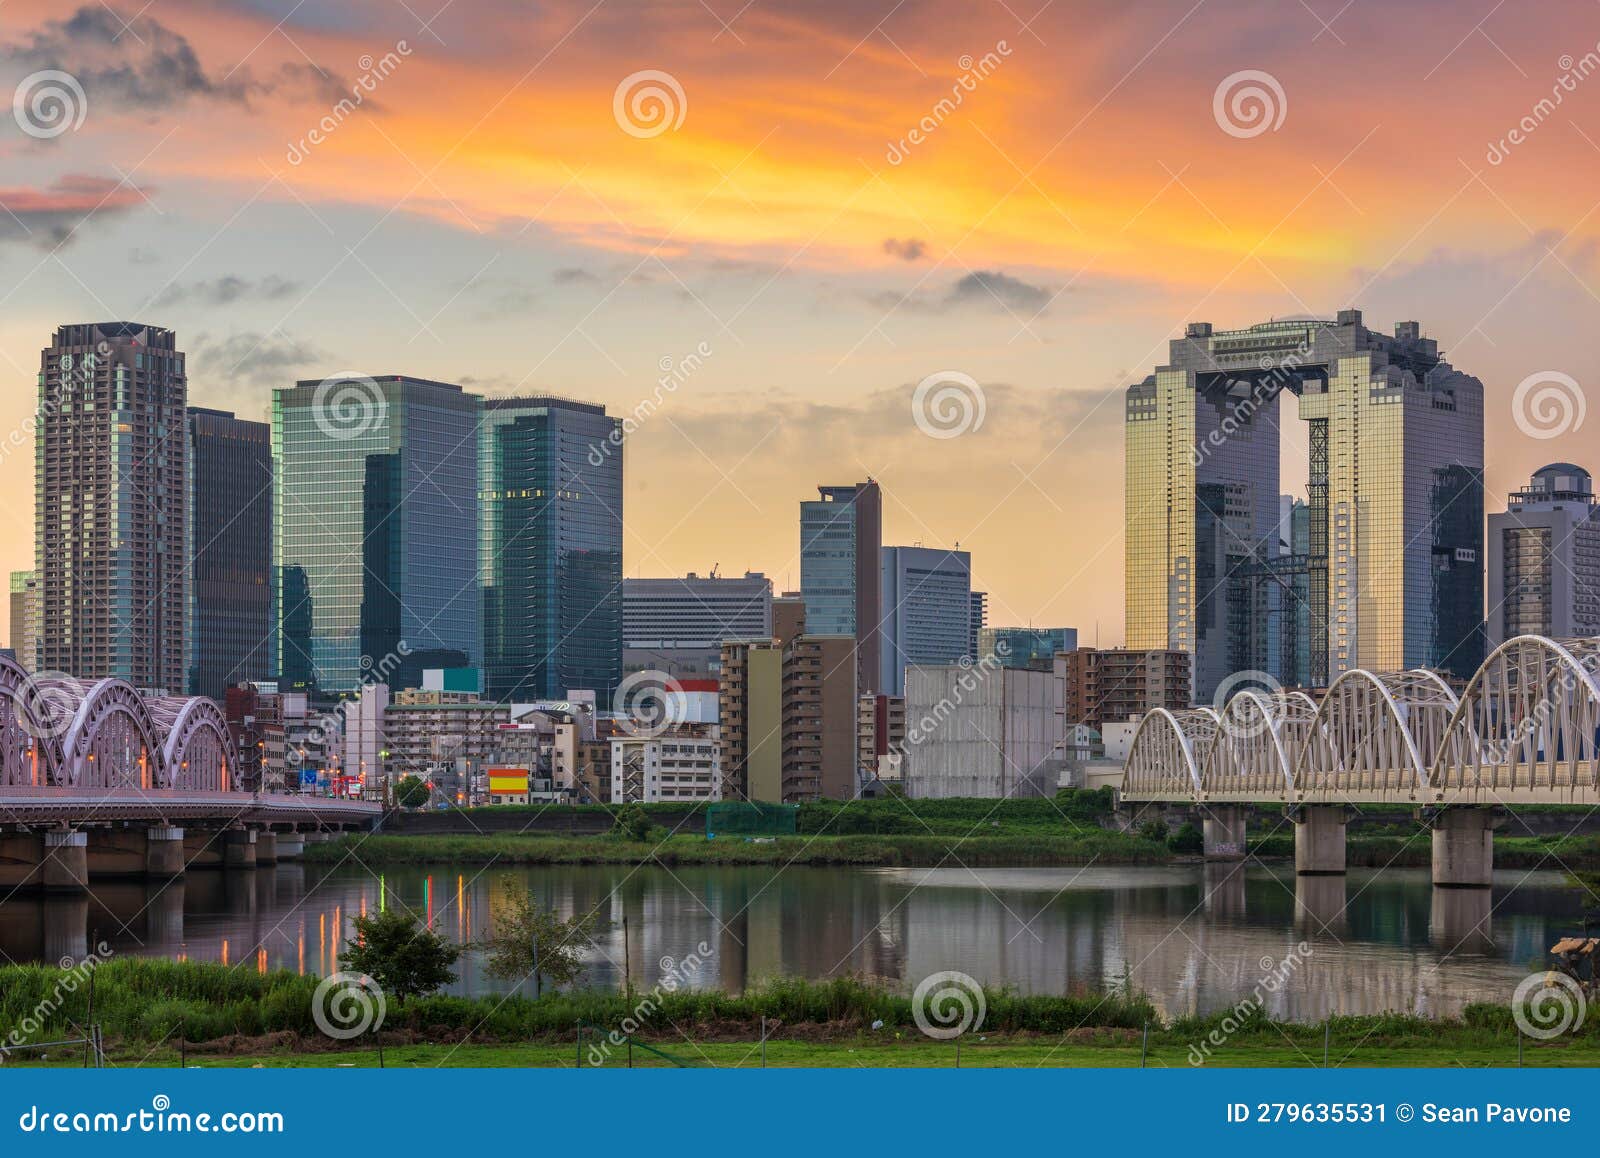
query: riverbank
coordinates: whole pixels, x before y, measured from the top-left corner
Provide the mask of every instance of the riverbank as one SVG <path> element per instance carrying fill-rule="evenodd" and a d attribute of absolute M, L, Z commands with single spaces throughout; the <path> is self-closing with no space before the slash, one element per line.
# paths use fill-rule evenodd
<path fill-rule="evenodd" d="M 385 1066 L 517 1066 L 627 1065 L 628 1041 L 611 1031 L 635 1022 L 634 1065 L 760 1065 L 762 1019 L 767 1020 L 767 1065 L 954 1065 L 955 1044 L 929 1038 L 918 1029 L 911 997 L 886 983 L 844 977 L 815 983 L 791 978 L 763 982 L 736 996 L 713 990 L 634 992 L 579 990 L 529 997 L 429 997 L 389 1003 L 381 1037 Z M 1402 1016 L 1339 1017 L 1311 1025 L 1221 1014 L 1164 1021 L 1144 995 L 1084 991 L 1055 996 L 990 989 L 983 992 L 984 1020 L 961 1039 L 962 1065 L 1136 1065 L 1146 1048 L 1148 1065 L 1321 1065 L 1325 1046 L 1330 1065 L 1517 1065 L 1519 1039 L 1509 1008 L 1471 1005 L 1458 1020 L 1436 1020 Z M 318 1031 L 314 1015 L 318 977 L 186 962 L 123 958 L 95 970 L 94 1012 L 113 1064 L 164 1065 L 365 1066 L 378 1064 L 378 1038 L 336 1043 Z M 63 991 L 64 972 L 48 966 L 0 966 L 0 1041 L 22 1026 L 21 1041 L 59 1040 L 89 1020 L 87 984 Z M 1552 1041 L 1521 1040 L 1524 1065 L 1600 1065 L 1600 1018 Z M 82 1065 L 82 1048 L 56 1047 L 43 1055 L 18 1049 L 5 1064 Z"/>
<path fill-rule="evenodd" d="M 530 865 L 660 864 L 666 865 L 889 867 L 961 864 L 973 867 L 1165 863 L 1173 857 L 1165 845 L 1130 834 L 1087 828 L 1081 833 L 1066 835 L 969 836 L 921 835 L 776 837 L 754 842 L 732 837 L 710 841 L 700 834 L 659 835 L 654 840 L 634 841 L 615 836 L 576 837 L 489 834 L 481 836 L 347 836 L 334 841 L 305 846 L 305 861 L 334 864 L 354 856 L 367 865 L 436 863 Z"/>
<path fill-rule="evenodd" d="M 328 865 L 356 858 L 363 864 L 646 865 L 881 867 L 927 867 L 944 864 L 986 867 L 1165 864 L 1193 857 L 1136 833 L 1084 827 L 1077 831 L 1007 835 L 890 834 L 849 836 L 811 835 L 749 841 L 738 838 L 707 839 L 701 834 L 655 832 L 651 840 L 633 841 L 614 834 L 580 837 L 499 833 L 425 836 L 355 835 L 305 847 L 304 860 Z M 1600 836 L 1562 837 L 1498 836 L 1495 841 L 1496 868 L 1600 870 Z M 1431 862 L 1431 840 L 1427 829 L 1409 826 L 1391 833 L 1351 835 L 1346 848 L 1349 867 L 1427 867 Z M 1293 860 L 1295 835 L 1290 830 L 1248 840 L 1250 856 L 1266 860 Z"/>

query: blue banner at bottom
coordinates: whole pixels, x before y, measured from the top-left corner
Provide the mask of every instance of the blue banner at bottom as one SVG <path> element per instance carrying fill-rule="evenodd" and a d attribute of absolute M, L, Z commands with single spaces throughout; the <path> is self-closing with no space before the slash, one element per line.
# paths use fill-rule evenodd
<path fill-rule="evenodd" d="M 422 1148 L 515 1146 L 518 1153 L 596 1146 L 803 1156 L 977 1151 L 1024 1141 L 1146 1149 L 1260 1144 L 1298 1147 L 1296 1154 L 1415 1151 L 1420 1143 L 1495 1147 L 1591 1137 L 1600 1119 L 1591 1070 L 1020 1070 L 529 1071 L 525 1070 L 12 1070 L 0 1072 L 0 1154 L 113 1145 L 117 1154 L 177 1154 L 225 1145 L 231 1153 L 282 1152 L 282 1146 Z"/>

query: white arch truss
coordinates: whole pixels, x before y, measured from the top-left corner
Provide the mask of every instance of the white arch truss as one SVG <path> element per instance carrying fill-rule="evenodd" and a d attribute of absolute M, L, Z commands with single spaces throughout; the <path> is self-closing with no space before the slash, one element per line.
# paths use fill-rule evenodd
<path fill-rule="evenodd" d="M 1202 762 L 1208 753 L 1220 727 L 1220 716 L 1213 708 L 1201 708 L 1181 711 L 1156 709 L 1146 714 L 1133 736 L 1124 777 L 1124 792 L 1162 798 L 1194 796 L 1200 794 Z"/>
<path fill-rule="evenodd" d="M 1230 698 L 1221 715 L 1219 729 L 1202 766 L 1201 785 L 1203 796 L 1244 795 L 1252 799 L 1287 799 L 1294 788 L 1294 763 L 1316 721 L 1316 703 L 1304 692 L 1279 692 L 1271 695 L 1252 689 L 1242 691 Z"/>
<path fill-rule="evenodd" d="M 1513 796 L 1558 800 L 1577 799 L 1581 792 L 1600 789 L 1600 637 L 1558 641 L 1539 636 L 1519 636 L 1498 645 L 1473 677 L 1449 723 L 1446 738 L 1433 767 L 1433 780 L 1445 791 L 1490 802 Z"/>

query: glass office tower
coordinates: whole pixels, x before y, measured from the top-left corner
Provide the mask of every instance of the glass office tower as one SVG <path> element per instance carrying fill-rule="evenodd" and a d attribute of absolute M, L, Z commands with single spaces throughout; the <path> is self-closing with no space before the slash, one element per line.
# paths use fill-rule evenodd
<path fill-rule="evenodd" d="M 800 502 L 801 590 L 805 605 L 805 630 L 807 635 L 850 635 L 856 638 L 858 692 L 877 691 L 882 678 L 881 655 L 881 568 L 882 534 L 881 493 L 878 484 L 871 479 L 851 486 L 819 486 L 819 499 Z"/>
<path fill-rule="evenodd" d="M 478 419 L 482 399 L 453 385 L 391 375 L 308 381 L 274 391 L 272 425 L 274 469 L 273 546 L 279 672 L 288 685 L 313 684 L 325 691 L 342 692 L 379 677 L 395 688 L 419 686 L 423 668 L 471 665 L 481 658 L 481 606 L 478 576 Z"/>
<path fill-rule="evenodd" d="M 191 470 L 192 543 L 189 693 L 222 701 L 229 686 L 272 676 L 271 604 L 272 478 L 270 427 L 268 423 L 240 419 L 230 412 L 192 407 L 188 409 Z"/>
<path fill-rule="evenodd" d="M 569 690 L 594 690 L 601 703 L 608 702 L 622 677 L 622 579 L 623 445 L 621 420 L 607 416 L 603 406 L 546 396 L 486 399 L 481 436 L 482 487 L 481 491 L 484 663 L 486 693 L 499 701 L 564 697 Z"/>
<path fill-rule="evenodd" d="M 1483 390 L 1480 381 L 1451 367 L 1415 322 L 1399 322 L 1392 337 L 1365 328 L 1359 310 L 1342 310 L 1336 318 L 1275 321 L 1221 333 L 1199 322 L 1171 344 L 1169 363 L 1126 392 L 1126 532 L 1127 646 L 1138 649 L 1178 649 L 1192 653 L 1196 702 L 1207 702 L 1230 673 L 1265 670 L 1284 682 L 1323 685 L 1356 666 L 1384 672 L 1426 665 L 1469 676 L 1483 656 Z M 1299 417 L 1309 424 L 1310 462 L 1304 549 L 1281 551 L 1278 506 L 1279 398 L 1285 390 L 1299 396 Z M 1302 598 L 1309 606 L 1309 646 L 1301 649 L 1299 620 L 1289 604 Z"/>
<path fill-rule="evenodd" d="M 952 664 L 972 655 L 972 620 L 971 565 L 970 552 L 913 546 L 885 546 L 881 550 L 882 670 L 878 691 L 889 695 L 904 696 L 905 667 L 909 664 Z"/>

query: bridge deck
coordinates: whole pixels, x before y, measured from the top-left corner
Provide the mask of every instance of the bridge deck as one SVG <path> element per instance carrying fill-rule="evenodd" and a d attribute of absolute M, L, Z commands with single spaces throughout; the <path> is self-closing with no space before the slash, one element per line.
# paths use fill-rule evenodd
<path fill-rule="evenodd" d="M 77 825 L 121 821 L 149 821 L 180 826 L 183 822 L 294 823 L 337 826 L 370 824 L 380 818 L 383 809 L 380 803 L 296 795 L 137 789 L 94 791 L 48 787 L 6 787 L 0 790 L 0 825 L 55 823 Z"/>

